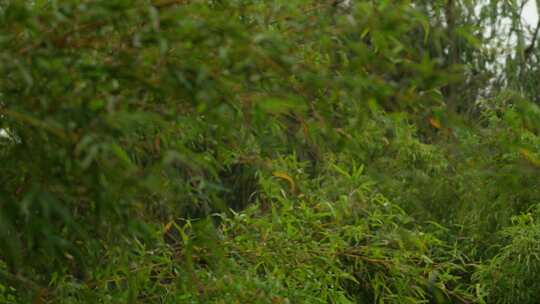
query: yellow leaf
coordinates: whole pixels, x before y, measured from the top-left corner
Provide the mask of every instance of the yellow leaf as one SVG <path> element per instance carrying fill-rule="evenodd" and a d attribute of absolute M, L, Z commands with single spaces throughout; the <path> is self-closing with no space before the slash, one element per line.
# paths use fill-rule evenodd
<path fill-rule="evenodd" d="M 173 224 L 173 221 L 172 221 L 168 223 L 167 223 L 164 228 L 164 233 L 167 233 L 171 228 Z"/>
<path fill-rule="evenodd" d="M 288 174 L 283 172 L 276 171 L 271 174 L 274 176 L 285 180 L 288 182 L 292 192 L 295 192 L 295 184 L 293 180 Z"/>
<path fill-rule="evenodd" d="M 520 154 L 528 161 L 532 164 L 536 166 L 540 167 L 540 160 L 535 156 L 534 156 L 532 152 L 526 149 L 522 148 L 521 150 L 520 148 Z"/>
<path fill-rule="evenodd" d="M 429 118 L 429 121 L 430 125 L 437 129 L 440 129 L 441 128 L 441 124 L 439 120 L 436 118 L 433 117 Z"/>

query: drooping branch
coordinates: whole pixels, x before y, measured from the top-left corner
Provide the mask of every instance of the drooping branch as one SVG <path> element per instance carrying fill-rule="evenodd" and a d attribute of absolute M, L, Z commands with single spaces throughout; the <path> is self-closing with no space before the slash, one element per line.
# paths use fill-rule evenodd
<path fill-rule="evenodd" d="M 540 29 L 540 17 L 539 19 L 529 45 L 525 50 L 524 53 L 524 61 L 526 62 L 530 56 L 535 47 L 537 38 L 538 38 L 538 34 Z"/>

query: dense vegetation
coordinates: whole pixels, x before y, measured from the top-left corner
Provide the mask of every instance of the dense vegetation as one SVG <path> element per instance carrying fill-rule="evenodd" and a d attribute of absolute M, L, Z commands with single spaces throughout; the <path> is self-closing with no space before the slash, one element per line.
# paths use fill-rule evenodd
<path fill-rule="evenodd" d="M 540 106 L 538 28 L 527 26 L 521 18 L 526 1 L 364 0 L 335 2 L 323 0 L 211 0 L 187 1 L 165 0 L 0 0 L 0 303 L 537 303 L 540 292 Z"/>

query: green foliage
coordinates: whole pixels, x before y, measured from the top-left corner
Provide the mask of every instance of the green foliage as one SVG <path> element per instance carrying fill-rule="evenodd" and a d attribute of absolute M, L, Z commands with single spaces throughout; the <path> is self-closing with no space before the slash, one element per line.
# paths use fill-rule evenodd
<path fill-rule="evenodd" d="M 14 1 L 0 1 L 0 191 L 0 303 L 136 303 L 535 303 L 538 238 L 537 211 L 528 213 L 540 200 L 538 178 L 540 163 L 540 110 L 536 104 L 535 47 L 524 57 L 526 37 L 517 2 L 447 1 L 357 1 L 349 8 L 318 0 L 260 1 L 172 1 L 126 0 Z M 519 38 L 511 57 L 501 62 L 502 49 L 508 46 L 500 36 L 485 34 L 483 28 L 509 19 L 516 28 L 508 33 Z"/>
<path fill-rule="evenodd" d="M 67 303 L 83 303 L 87 301 L 158 301 L 164 303 L 295 303 L 299 302 L 320 303 L 349 303 L 364 302 L 395 303 L 427 301 L 442 303 L 450 301 L 462 302 L 476 299 L 462 283 L 461 276 L 467 267 L 458 253 L 438 239 L 436 235 L 419 231 L 412 218 L 408 217 L 400 208 L 372 189 L 372 184 L 362 172 L 363 167 L 356 167 L 351 170 L 335 165 L 329 166 L 317 181 L 306 176 L 306 164 L 299 163 L 292 158 L 276 160 L 274 169 L 292 173 L 290 177 L 298 191 L 295 195 L 290 190 L 291 184 L 270 171 L 260 176 L 260 184 L 264 191 L 264 199 L 244 211 L 222 219 L 220 233 L 216 234 L 209 221 L 188 221 L 168 224 L 154 233 L 176 234 L 169 241 L 156 244 L 149 250 L 148 245 L 133 240 L 130 253 L 122 253 L 117 246 L 109 247 L 103 266 L 95 270 L 95 276 L 87 283 L 92 289 L 85 288 L 75 281 L 59 281 L 54 277 L 50 284 L 58 287 L 56 297 Z M 336 185 L 345 192 L 336 197 Z M 266 211 L 261 210 L 265 204 L 269 204 Z"/>
<path fill-rule="evenodd" d="M 537 298 L 537 293 L 540 288 L 537 275 L 540 270 L 540 257 L 538 253 L 540 249 L 540 226 L 538 222 L 538 206 L 532 212 L 514 217 L 512 226 L 504 229 L 501 233 L 505 240 L 505 246 L 501 248 L 499 253 L 479 269 L 476 275 L 478 281 L 482 283 L 488 296 L 495 303 L 533 303 Z"/>
<path fill-rule="evenodd" d="M 372 183 L 362 172 L 364 166 L 355 166 L 349 171 L 342 162 L 330 164 L 317 179 L 307 179 L 303 169 L 289 160 L 286 172 L 295 172 L 294 181 L 302 193 L 292 197 L 271 179 L 263 179 L 262 183 L 269 193 L 275 193 L 270 197 L 272 204 L 268 215 L 257 216 L 258 208 L 251 208 L 244 213 L 237 215 L 225 224 L 223 232 L 234 236 L 233 248 L 240 261 L 256 269 L 263 276 L 287 286 L 289 290 L 300 290 L 306 294 L 288 296 L 292 302 L 307 301 L 311 303 L 354 303 L 367 302 L 390 303 L 417 302 L 430 299 L 442 303 L 449 300 L 461 300 L 474 298 L 460 282 L 460 275 L 465 267 L 458 256 L 452 255 L 452 249 L 434 235 L 417 230 L 414 220 L 405 214 L 400 208 L 372 189 Z"/>
<path fill-rule="evenodd" d="M 14 295 L 14 290 L 7 290 L 9 289 L 2 285 L 0 285 L 0 303 L 5 304 L 16 304 L 17 302 Z"/>

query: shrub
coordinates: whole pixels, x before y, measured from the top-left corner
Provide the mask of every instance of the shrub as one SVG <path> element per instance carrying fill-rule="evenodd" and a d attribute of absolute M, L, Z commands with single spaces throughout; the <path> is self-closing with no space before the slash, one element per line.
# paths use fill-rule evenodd
<path fill-rule="evenodd" d="M 505 240 L 504 246 L 500 249 L 498 254 L 479 268 L 475 275 L 476 279 L 484 288 L 487 294 L 487 298 L 490 303 L 533 303 L 537 300 L 540 287 L 538 280 L 538 274 L 540 270 L 540 257 L 538 253 L 540 249 L 540 225 L 538 221 L 539 210 L 537 205 L 531 212 L 513 217 L 513 225 L 502 230 L 501 233 Z"/>

